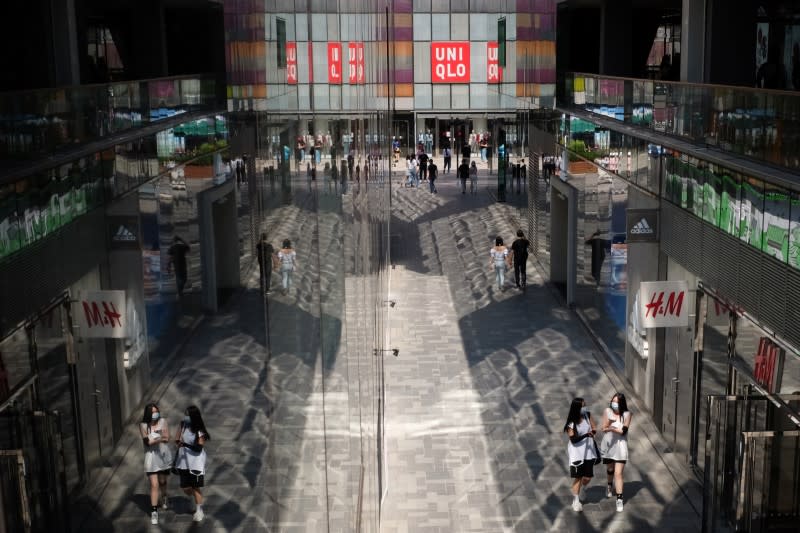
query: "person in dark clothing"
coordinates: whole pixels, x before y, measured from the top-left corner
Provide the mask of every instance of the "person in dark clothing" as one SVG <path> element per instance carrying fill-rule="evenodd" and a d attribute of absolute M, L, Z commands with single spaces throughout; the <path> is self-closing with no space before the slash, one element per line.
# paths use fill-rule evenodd
<path fill-rule="evenodd" d="M 430 192 L 433 193 L 438 193 L 438 192 L 435 186 L 435 182 L 438 174 L 438 169 L 434 161 L 432 158 L 428 166 L 428 172 Z"/>
<path fill-rule="evenodd" d="M 191 248 L 183 239 L 176 235 L 173 240 L 173 243 L 168 250 L 169 260 L 167 271 L 168 274 L 172 274 L 173 268 L 175 273 L 176 283 L 179 296 L 183 296 L 183 291 L 188 278 L 188 266 L 187 255 Z"/>
<path fill-rule="evenodd" d="M 443 173 L 449 173 L 451 168 L 451 150 L 449 146 L 444 148 L 443 153 Z"/>
<path fill-rule="evenodd" d="M 471 157 L 471 149 L 468 143 L 464 143 L 462 147 L 462 158 L 465 159 L 469 160 Z"/>
<path fill-rule="evenodd" d="M 592 246 L 591 267 L 592 276 L 595 280 L 597 286 L 601 285 L 600 284 L 602 265 L 605 258 L 606 249 L 610 247 L 610 241 L 599 237 L 601 233 L 599 229 L 592 234 L 592 236 L 585 240 L 585 244 Z"/>
<path fill-rule="evenodd" d="M 525 290 L 526 286 L 526 267 L 528 256 L 528 250 L 530 243 L 524 236 L 523 232 L 521 229 L 516 232 L 517 237 L 511 246 L 515 280 L 516 287 Z"/>
<path fill-rule="evenodd" d="M 271 243 L 268 242 L 266 233 L 262 233 L 260 240 L 257 245 L 257 252 L 260 271 L 261 287 L 265 294 L 270 294 L 271 280 L 271 274 L 274 267 L 275 250 Z"/>
<path fill-rule="evenodd" d="M 462 194 L 466 194 L 466 185 L 469 178 L 469 165 L 467 159 L 463 159 L 457 170 L 457 174 L 459 179 L 461 183 L 461 190 Z"/>
<path fill-rule="evenodd" d="M 423 152 L 418 156 L 419 166 L 419 174 L 421 181 L 428 181 L 428 156 Z"/>

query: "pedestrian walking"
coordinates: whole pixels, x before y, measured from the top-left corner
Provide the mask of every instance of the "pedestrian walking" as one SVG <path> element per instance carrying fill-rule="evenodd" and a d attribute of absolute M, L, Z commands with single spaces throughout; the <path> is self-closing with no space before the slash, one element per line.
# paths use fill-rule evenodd
<path fill-rule="evenodd" d="M 408 155 L 406 159 L 406 169 L 407 181 L 406 186 L 410 187 L 414 186 L 416 168 L 415 165 L 413 156 Z"/>
<path fill-rule="evenodd" d="M 257 245 L 257 251 L 260 273 L 261 288 L 264 294 L 270 294 L 271 279 L 271 275 L 274 268 L 275 260 L 275 250 L 271 243 L 268 242 L 266 233 L 262 233 L 259 241 Z"/>
<path fill-rule="evenodd" d="M 520 182 L 522 186 L 527 186 L 527 169 L 524 158 L 521 162 L 520 169 L 519 178 L 520 176 Z"/>
<path fill-rule="evenodd" d="M 595 426 L 590 413 L 586 407 L 584 398 L 576 398 L 572 401 L 564 428 L 564 432 L 568 433 L 569 440 L 567 448 L 570 473 L 572 480 L 571 491 L 573 495 L 572 509 L 577 512 L 582 511 L 581 494 L 581 488 L 586 486 L 592 479 L 595 462 L 598 457 L 594 440 Z"/>
<path fill-rule="evenodd" d="M 467 181 L 469 177 L 470 171 L 468 163 L 466 159 L 463 159 L 457 170 L 457 175 L 460 180 L 461 184 L 461 190 L 462 194 L 466 194 L 466 187 Z"/>
<path fill-rule="evenodd" d="M 167 269 L 168 276 L 174 269 L 178 296 L 181 297 L 188 279 L 188 265 L 187 256 L 190 250 L 190 246 L 180 237 L 176 235 L 173 239 L 173 244 L 169 247 L 168 252 L 169 259 Z"/>
<path fill-rule="evenodd" d="M 516 287 L 525 290 L 526 286 L 526 265 L 528 257 L 528 250 L 530 243 L 524 236 L 524 232 L 520 229 L 516 232 L 517 237 L 511 246 L 514 269 L 515 283 Z"/>
<path fill-rule="evenodd" d="M 451 160 L 452 152 L 449 146 L 444 148 L 443 153 L 443 173 L 449 174 L 451 167 Z"/>
<path fill-rule="evenodd" d="M 184 493 L 193 497 L 196 507 L 193 517 L 193 521 L 198 522 L 202 521 L 205 515 L 202 508 L 203 498 L 202 490 L 204 486 L 204 479 L 207 457 L 204 447 L 207 441 L 211 439 L 205 425 L 199 409 L 192 404 L 186 409 L 178 437 L 176 441 L 178 448 L 175 465 L 180 477 L 180 486 Z"/>
<path fill-rule="evenodd" d="M 287 293 L 291 285 L 292 274 L 297 264 L 295 251 L 292 247 L 290 239 L 285 239 L 282 244 L 282 248 L 278 253 L 278 260 L 282 277 L 282 288 L 285 295 Z"/>
<path fill-rule="evenodd" d="M 478 188 L 478 170 L 475 161 L 472 161 L 470 167 L 469 171 L 470 181 L 470 190 L 472 194 L 477 194 Z"/>
<path fill-rule="evenodd" d="M 437 188 L 436 190 L 435 182 L 438 176 L 438 169 L 433 159 L 431 159 L 428 166 L 429 185 L 431 193 L 438 193 Z"/>
<path fill-rule="evenodd" d="M 497 236 L 495 240 L 495 246 L 490 249 L 491 266 L 495 271 L 497 284 L 500 291 L 504 291 L 505 277 L 505 273 L 508 269 L 508 258 L 509 252 L 503 241 L 502 237 Z"/>
<path fill-rule="evenodd" d="M 144 469 L 149 482 L 151 507 L 150 512 L 151 524 L 158 525 L 158 505 L 161 500 L 163 510 L 167 508 L 167 480 L 171 469 L 173 456 L 169 447 L 169 427 L 166 419 L 161 418 L 158 406 L 154 403 L 149 403 L 145 406 L 142 420 L 139 425 L 140 436 L 142 437 L 144 449 Z"/>
<path fill-rule="evenodd" d="M 428 159 L 427 155 L 423 153 L 418 157 L 419 163 L 419 171 L 421 179 L 424 183 L 428 181 Z"/>
<path fill-rule="evenodd" d="M 628 409 L 626 398 L 624 394 L 617 392 L 611 399 L 609 406 L 604 412 L 602 427 L 604 434 L 600 447 L 603 462 L 606 466 L 607 480 L 607 498 L 612 497 L 612 480 L 613 480 L 616 497 L 616 512 L 623 512 L 623 472 L 628 459 L 628 432 L 631 421 L 632 415 Z"/>

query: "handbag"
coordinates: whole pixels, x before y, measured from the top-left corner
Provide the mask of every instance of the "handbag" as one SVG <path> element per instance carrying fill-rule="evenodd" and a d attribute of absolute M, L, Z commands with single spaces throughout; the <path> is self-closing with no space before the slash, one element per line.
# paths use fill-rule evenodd
<path fill-rule="evenodd" d="M 594 461 L 594 465 L 597 465 L 602 463 L 602 456 L 598 447 L 596 440 L 592 437 L 592 443 L 594 447 L 596 457 L 595 457 Z"/>

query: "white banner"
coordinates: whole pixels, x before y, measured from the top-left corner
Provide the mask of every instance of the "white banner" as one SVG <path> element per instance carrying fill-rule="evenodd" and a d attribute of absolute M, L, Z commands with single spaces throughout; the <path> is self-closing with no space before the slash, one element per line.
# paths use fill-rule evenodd
<path fill-rule="evenodd" d="M 120 290 L 108 290 L 106 291 L 82 291 L 78 293 L 78 298 L 75 303 L 74 314 L 78 327 L 78 336 L 85 338 L 125 338 L 127 328 L 125 292 Z"/>
<path fill-rule="evenodd" d="M 688 283 L 684 280 L 677 281 L 640 282 L 640 290 L 639 307 L 642 327 L 646 328 L 665 327 L 686 327 L 689 323 L 689 296 Z"/>

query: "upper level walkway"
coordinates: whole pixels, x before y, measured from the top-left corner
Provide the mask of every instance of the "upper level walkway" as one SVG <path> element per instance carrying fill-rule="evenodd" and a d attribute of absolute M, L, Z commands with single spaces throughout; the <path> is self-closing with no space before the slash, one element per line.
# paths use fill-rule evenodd
<path fill-rule="evenodd" d="M 393 193 L 391 298 L 396 304 L 389 312 L 392 348 L 400 349 L 398 357 L 385 356 L 385 496 L 381 509 L 382 532 L 699 531 L 701 499 L 688 475 L 665 450 L 655 426 L 634 398 L 629 401 L 634 417 L 630 433 L 631 458 L 625 471 L 625 510 L 615 513 L 614 501 L 605 497 L 605 469 L 599 465 L 587 491 L 582 514 L 572 511 L 563 427 L 571 398 L 582 395 L 597 418 L 615 391 L 627 388 L 571 312 L 559 303 L 529 259 L 527 292 L 515 289 L 510 279 L 504 292 L 497 290 L 487 254 L 497 234 L 511 243 L 523 195 L 511 195 L 509 204 L 494 203 L 485 169 L 481 171 L 479 194 L 461 194 L 453 173 L 440 176 L 437 195 L 421 189 L 396 188 Z M 207 318 L 167 370 L 154 395 L 167 419 L 177 420 L 187 404 L 199 404 L 213 438 L 209 443 L 205 519 L 198 530 L 233 531 L 353 531 L 353 518 L 337 514 L 336 500 L 321 485 L 338 482 L 325 477 L 324 452 L 325 410 L 321 379 L 338 379 L 335 373 L 320 372 L 321 360 L 304 360 L 300 347 L 309 340 L 300 318 L 315 289 L 302 269 L 327 269 L 324 256 L 318 262 L 308 255 L 311 242 L 297 242 L 300 269 L 292 290 L 268 295 L 267 320 L 277 335 L 270 336 L 271 359 L 266 360 L 264 314 L 255 271 L 250 284 L 220 314 Z M 147 486 L 143 473 L 141 444 L 132 426 L 108 466 L 87 491 L 91 504 L 74 509 L 79 531 L 141 531 L 149 527 Z M 193 506 L 170 479 L 170 509 L 161 513 L 161 530 L 183 531 L 191 524 Z M 311 235 L 306 216 L 286 216 L 274 221 L 277 234 Z M 302 393 L 269 398 L 267 387 L 286 391 L 289 380 L 308 382 Z M 322 194 L 322 182 L 306 191 L 304 178 L 296 177 L 298 196 Z M 279 425 L 275 413 L 294 409 L 295 417 L 283 416 Z M 357 306 L 348 293 L 346 306 Z"/>

